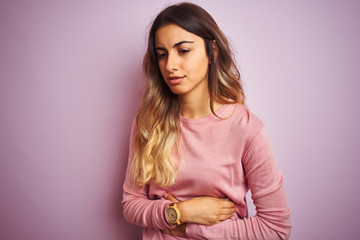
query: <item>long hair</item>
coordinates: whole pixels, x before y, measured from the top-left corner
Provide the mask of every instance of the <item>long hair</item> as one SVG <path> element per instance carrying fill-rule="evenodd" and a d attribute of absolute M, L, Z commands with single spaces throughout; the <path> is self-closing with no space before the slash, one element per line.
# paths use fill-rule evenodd
<path fill-rule="evenodd" d="M 143 69 L 147 81 L 142 102 L 136 116 L 136 122 L 138 130 L 135 136 L 134 142 L 135 148 L 131 169 L 131 175 L 134 183 L 141 187 L 152 181 L 157 184 L 162 185 L 171 185 L 175 183 L 175 178 L 177 167 L 171 159 L 177 153 L 180 133 L 180 107 L 177 96 L 171 92 L 170 88 L 166 84 L 161 74 L 158 64 L 155 48 L 155 32 L 161 27 L 167 24 L 175 24 L 186 30 L 200 37 L 204 40 L 207 55 L 210 60 L 208 76 L 208 84 L 210 99 L 210 109 L 215 116 L 214 102 L 225 104 L 230 104 L 235 103 L 244 104 L 245 97 L 242 85 L 240 79 L 240 74 L 234 62 L 234 58 L 229 46 L 228 40 L 221 31 L 212 17 L 203 8 L 191 3 L 180 3 L 168 7 L 161 11 L 155 19 L 152 25 L 149 33 L 147 50 L 143 60 Z M 214 43 L 216 50 L 216 55 L 214 49 Z"/>

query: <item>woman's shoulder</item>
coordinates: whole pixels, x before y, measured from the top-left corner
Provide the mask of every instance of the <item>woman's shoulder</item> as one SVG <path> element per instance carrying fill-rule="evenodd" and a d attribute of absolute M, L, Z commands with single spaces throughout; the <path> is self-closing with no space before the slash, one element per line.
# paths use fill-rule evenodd
<path fill-rule="evenodd" d="M 227 114 L 231 114 L 229 118 L 228 119 L 233 126 L 239 128 L 244 131 L 248 132 L 250 135 L 255 134 L 262 128 L 264 127 L 264 124 L 262 120 L 256 115 L 245 105 L 244 105 L 236 103 L 232 104 L 228 104 L 227 108 L 228 108 Z"/>

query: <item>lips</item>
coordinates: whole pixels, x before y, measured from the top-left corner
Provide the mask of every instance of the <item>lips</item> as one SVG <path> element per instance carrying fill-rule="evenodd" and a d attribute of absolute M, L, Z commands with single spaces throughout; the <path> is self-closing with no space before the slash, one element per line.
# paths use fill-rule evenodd
<path fill-rule="evenodd" d="M 174 76 L 172 77 L 168 77 L 169 82 L 174 85 L 177 84 L 179 84 L 182 80 L 184 77 L 185 76 Z"/>

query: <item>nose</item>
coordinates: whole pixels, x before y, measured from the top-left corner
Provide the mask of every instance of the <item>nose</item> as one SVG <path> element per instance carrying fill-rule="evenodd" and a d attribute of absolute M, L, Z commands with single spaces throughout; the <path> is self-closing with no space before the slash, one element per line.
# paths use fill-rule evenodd
<path fill-rule="evenodd" d="M 167 59 L 166 66 L 166 70 L 169 72 L 173 72 L 177 70 L 178 70 L 178 60 L 176 56 L 176 54 L 169 54 Z"/>

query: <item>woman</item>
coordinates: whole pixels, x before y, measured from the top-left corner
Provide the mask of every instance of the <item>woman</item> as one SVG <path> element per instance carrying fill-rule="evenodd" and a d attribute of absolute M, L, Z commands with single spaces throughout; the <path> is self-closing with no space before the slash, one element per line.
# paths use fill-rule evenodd
<path fill-rule="evenodd" d="M 123 201 L 124 215 L 127 221 L 143 227 L 143 239 L 181 239 L 182 237 L 192 239 L 288 239 L 290 231 L 290 210 L 287 203 L 282 176 L 278 169 L 262 122 L 245 107 L 245 99 L 239 73 L 236 67 L 226 38 L 210 15 L 197 5 L 186 3 L 166 7 L 154 20 L 149 35 L 148 46 L 143 65 L 147 80 L 147 84 L 143 99 L 132 128 L 128 168 L 124 186 Z M 248 217 L 245 195 L 250 188 L 257 212 L 256 216 Z"/>

